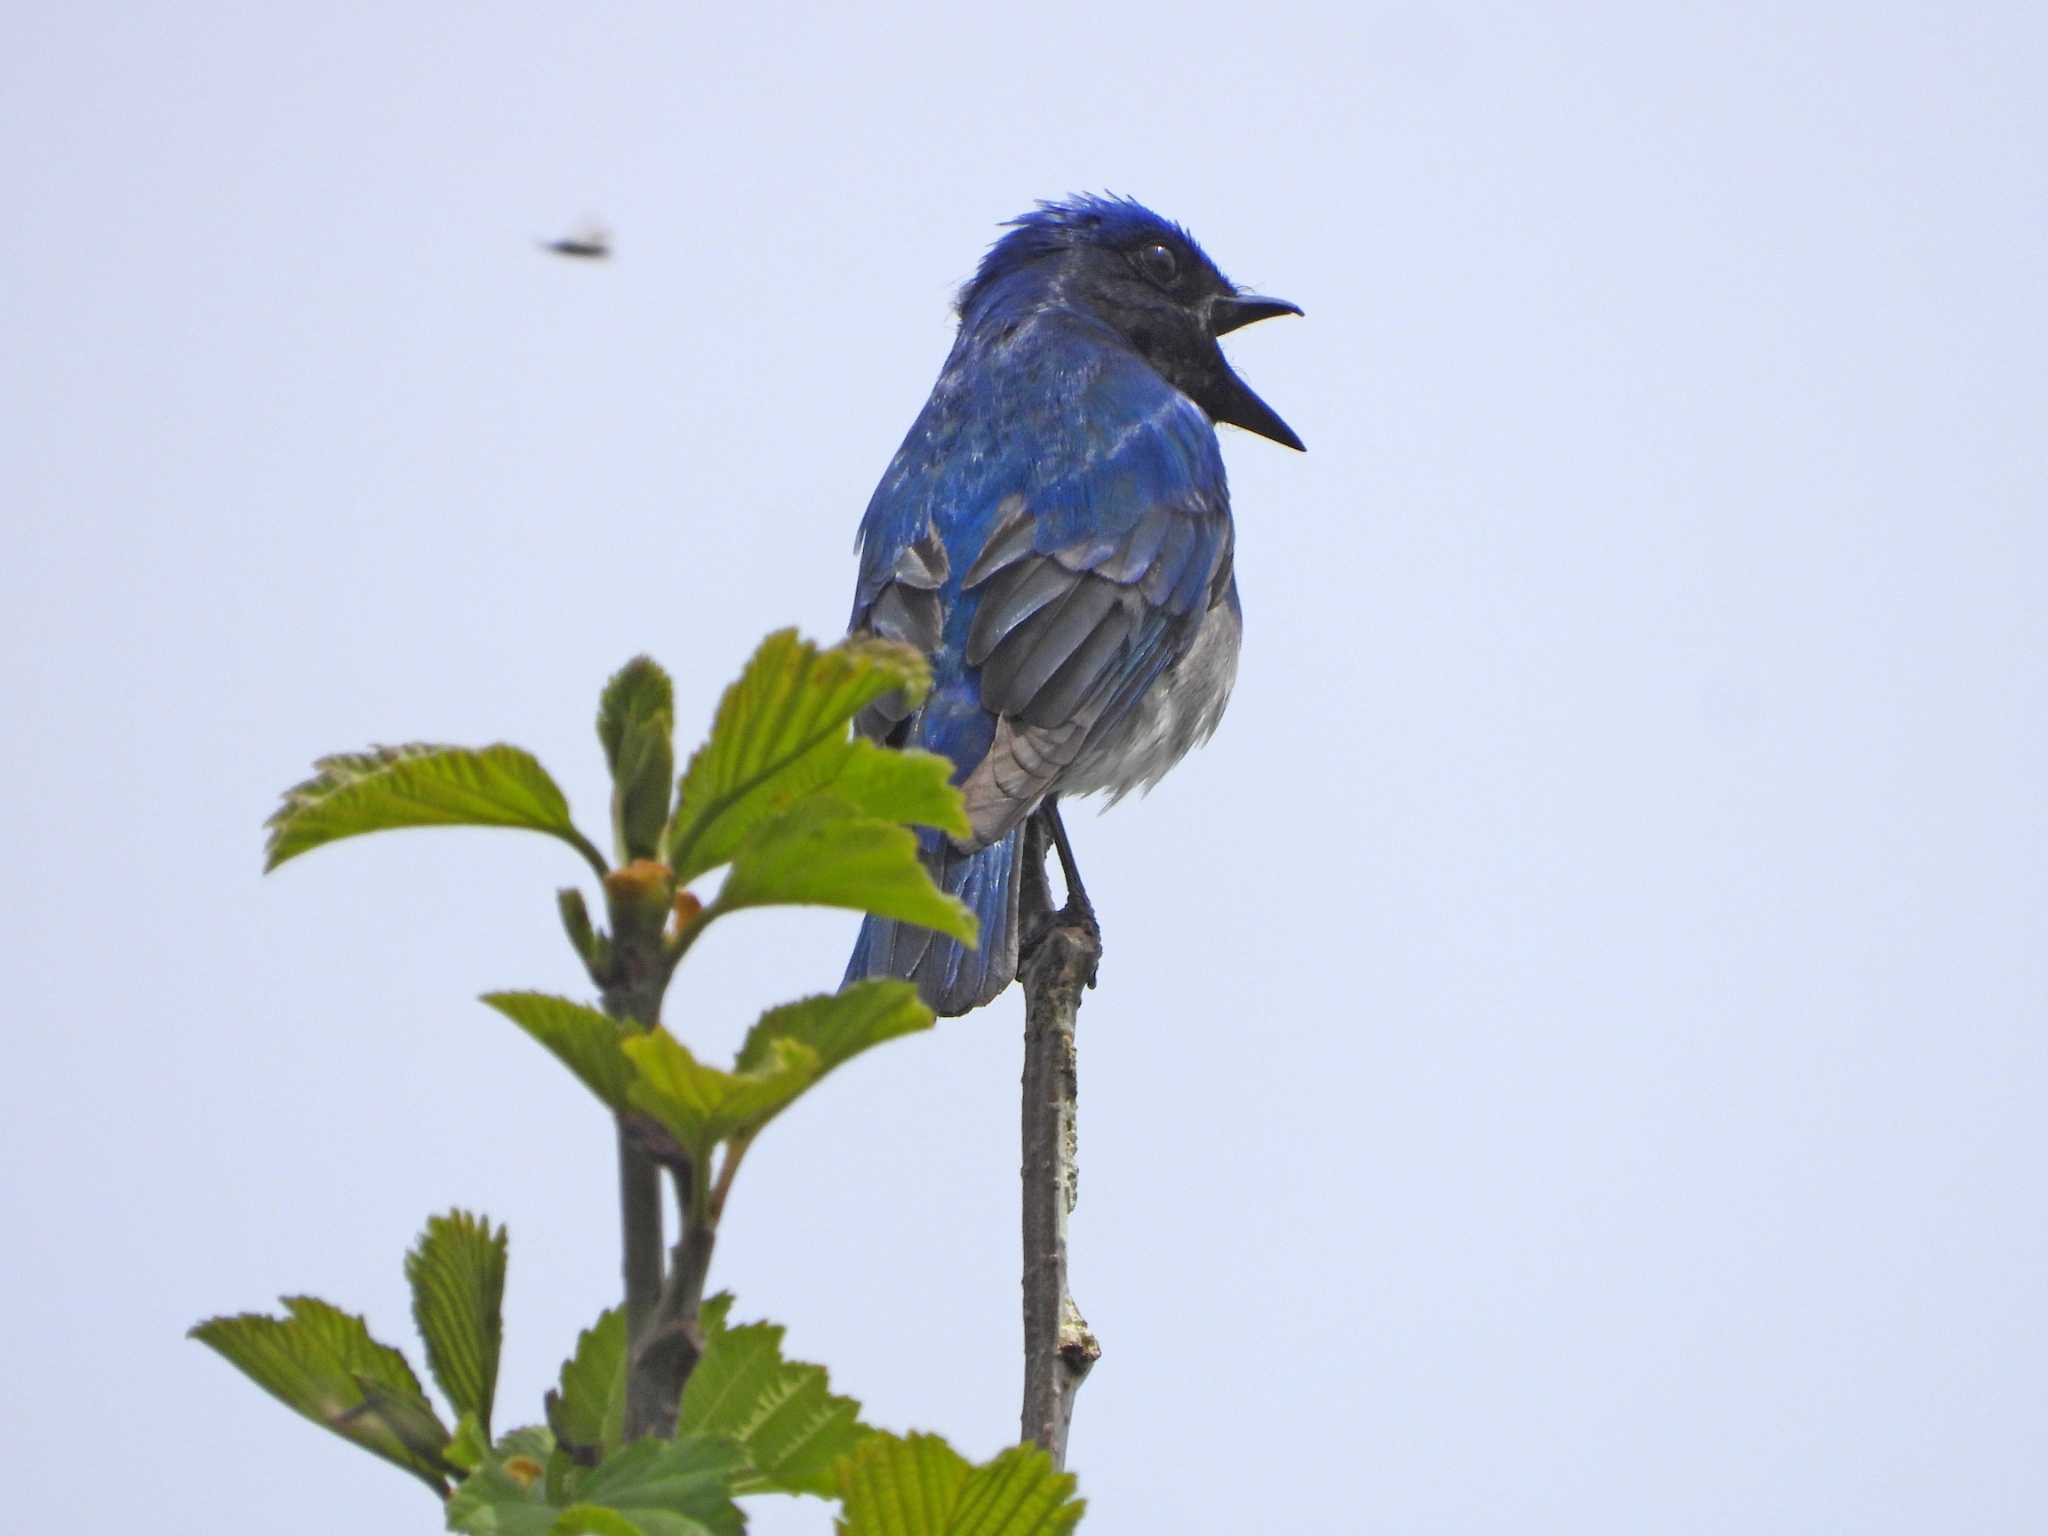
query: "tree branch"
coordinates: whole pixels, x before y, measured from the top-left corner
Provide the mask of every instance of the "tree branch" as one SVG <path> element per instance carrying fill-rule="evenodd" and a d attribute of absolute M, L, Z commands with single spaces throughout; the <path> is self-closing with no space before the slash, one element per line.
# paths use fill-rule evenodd
<path fill-rule="evenodd" d="M 1036 936 L 1023 970 L 1026 1014 L 1022 1104 L 1022 1194 L 1024 1362 L 1022 1437 L 1037 1443 L 1063 1468 L 1075 1394 L 1102 1351 L 1068 1290 L 1067 1219 L 1077 1199 L 1077 1057 L 1075 1025 L 1083 991 L 1092 984 L 1101 953 L 1100 934 L 1091 920 L 1075 920 L 1061 912 Z"/>

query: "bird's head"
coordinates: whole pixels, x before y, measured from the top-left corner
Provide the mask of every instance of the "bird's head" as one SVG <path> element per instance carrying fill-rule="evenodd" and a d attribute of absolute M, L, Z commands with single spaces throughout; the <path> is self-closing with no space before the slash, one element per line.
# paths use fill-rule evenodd
<path fill-rule="evenodd" d="M 1261 319 L 1303 312 L 1293 303 L 1242 291 L 1221 273 L 1186 231 L 1127 197 L 1083 196 L 1064 202 L 1048 202 L 1012 221 L 1010 231 L 993 246 L 959 298 L 963 316 L 1012 273 L 1033 272 L 1056 299 L 1084 310 L 1119 332 L 1154 369 L 1203 408 L 1213 421 L 1231 423 L 1300 451 L 1302 441 L 1231 369 L 1218 342 L 1223 335 Z"/>

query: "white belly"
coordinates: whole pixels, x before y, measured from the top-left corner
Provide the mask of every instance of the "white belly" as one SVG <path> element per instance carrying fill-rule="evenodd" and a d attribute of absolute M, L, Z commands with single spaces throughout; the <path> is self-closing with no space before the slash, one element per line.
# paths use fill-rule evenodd
<path fill-rule="evenodd" d="M 1242 628 L 1234 599 L 1212 607 L 1187 654 L 1171 666 L 1115 727 L 1092 738 L 1077 760 L 1058 778 L 1057 793 L 1078 796 L 1108 790 L 1113 801 L 1135 789 L 1148 789 L 1193 748 L 1209 739 L 1219 724 L 1235 680 Z"/>

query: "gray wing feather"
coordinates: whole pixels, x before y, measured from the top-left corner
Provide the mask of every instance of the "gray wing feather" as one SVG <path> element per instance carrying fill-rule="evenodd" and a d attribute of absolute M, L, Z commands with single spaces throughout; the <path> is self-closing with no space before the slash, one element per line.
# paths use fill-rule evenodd
<path fill-rule="evenodd" d="M 1013 493 L 999 508 L 999 517 L 972 565 L 963 577 L 963 588 L 970 589 L 982 585 L 995 573 L 1032 553 L 1037 524 L 1029 514 L 1023 497 Z"/>
<path fill-rule="evenodd" d="M 1172 526 L 1184 519 L 1185 514 L 1164 504 L 1152 507 L 1141 517 L 1121 544 L 1092 567 L 1097 573 L 1111 580 L 1128 585 L 1136 582 L 1157 559 Z"/>
<path fill-rule="evenodd" d="M 1128 596 L 1117 593 L 1117 601 L 1059 667 L 1048 678 L 1019 715 L 1033 724 L 1051 724 L 1077 717 L 1091 693 L 1097 691 L 1104 677 L 1119 669 L 1117 663 L 1128 650 L 1140 618 Z"/>
<path fill-rule="evenodd" d="M 1008 628 L 1002 640 L 982 661 L 981 690 L 983 706 L 1002 716 L 1023 716 L 1032 711 L 1041 688 L 1087 641 L 1121 597 L 1121 588 L 1100 578 L 1068 572 L 1049 559 L 1044 561 L 1051 573 L 1043 585 L 1063 588 L 1061 595 Z M 1035 718 L 1057 721 L 1066 717 L 1039 714 Z"/>
<path fill-rule="evenodd" d="M 928 527 L 926 533 L 900 550 L 873 602 L 855 614 L 852 631 L 869 633 L 910 645 L 929 656 L 937 649 L 942 633 L 944 613 L 939 591 L 950 569 L 948 557 L 935 528 Z M 900 692 L 893 692 L 869 704 L 856 718 L 856 729 L 872 739 L 889 739 L 910 716 L 909 703 Z"/>
<path fill-rule="evenodd" d="M 1005 567 L 991 579 L 976 611 L 969 632 L 965 657 L 970 665 L 982 666 L 1025 620 L 1070 595 L 1078 578 L 1052 558 L 1041 557 Z"/>

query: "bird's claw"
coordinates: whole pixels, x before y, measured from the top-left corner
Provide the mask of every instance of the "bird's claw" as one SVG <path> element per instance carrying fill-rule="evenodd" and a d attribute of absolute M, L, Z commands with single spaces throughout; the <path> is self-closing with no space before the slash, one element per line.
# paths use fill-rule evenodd
<path fill-rule="evenodd" d="M 1076 949 L 1086 954 L 1085 985 L 1092 990 L 1096 985 L 1103 944 L 1101 928 L 1091 903 L 1083 897 L 1070 900 L 1058 910 L 1040 909 L 1019 941 L 1019 974 L 1025 973 L 1040 949 L 1057 934 L 1063 934 Z"/>

